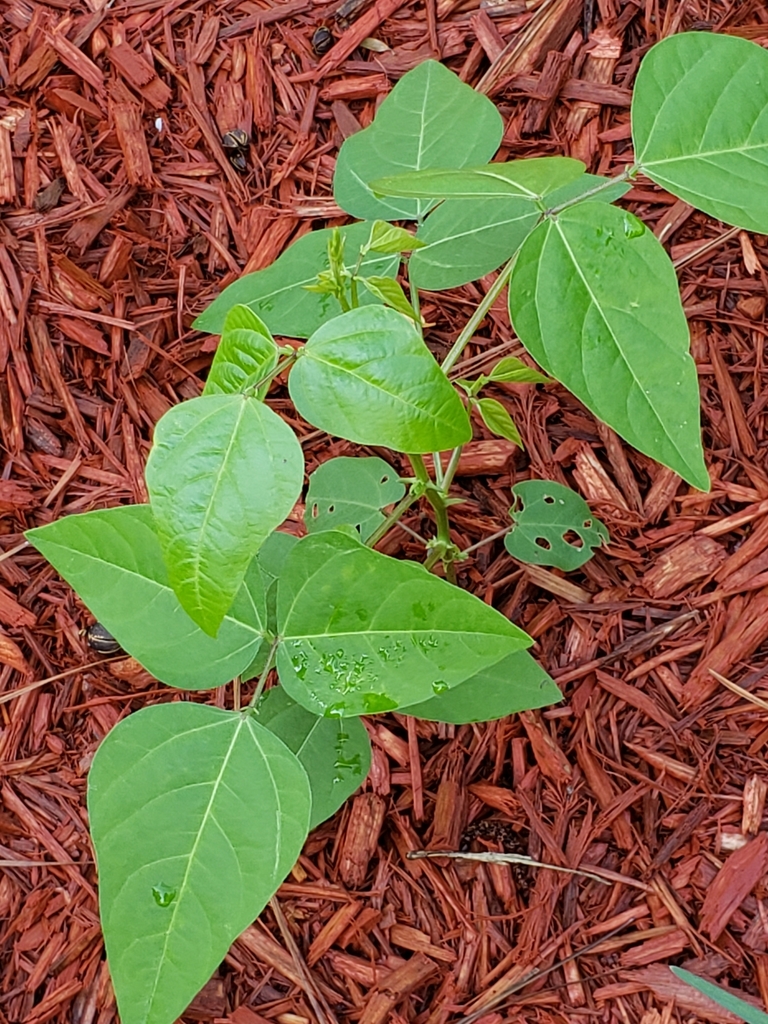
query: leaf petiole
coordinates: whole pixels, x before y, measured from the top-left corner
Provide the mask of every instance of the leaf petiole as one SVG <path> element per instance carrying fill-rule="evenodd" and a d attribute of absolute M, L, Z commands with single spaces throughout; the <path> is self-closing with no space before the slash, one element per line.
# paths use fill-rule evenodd
<path fill-rule="evenodd" d="M 280 637 L 274 637 L 272 641 L 266 662 L 259 678 L 253 695 L 248 705 L 248 709 L 254 709 L 258 703 L 265 686 L 267 678 L 274 665 L 277 650 L 280 641 Z"/>

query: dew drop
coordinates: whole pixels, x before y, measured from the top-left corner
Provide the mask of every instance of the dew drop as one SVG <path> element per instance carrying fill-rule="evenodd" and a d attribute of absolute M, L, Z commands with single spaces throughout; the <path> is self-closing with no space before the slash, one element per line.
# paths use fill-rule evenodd
<path fill-rule="evenodd" d="M 161 883 L 152 887 L 152 895 L 157 905 L 163 908 L 168 908 L 178 895 L 175 888 L 171 888 Z"/>
<path fill-rule="evenodd" d="M 445 693 L 449 689 L 449 685 L 446 681 L 442 680 L 437 680 L 432 683 L 432 690 L 435 695 L 439 695 Z"/>

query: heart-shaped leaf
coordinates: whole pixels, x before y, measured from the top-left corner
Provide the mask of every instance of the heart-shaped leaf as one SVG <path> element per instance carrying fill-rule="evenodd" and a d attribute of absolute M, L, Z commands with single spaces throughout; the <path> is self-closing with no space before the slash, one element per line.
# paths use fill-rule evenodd
<path fill-rule="evenodd" d="M 290 246 L 276 261 L 266 268 L 238 279 L 230 285 L 198 316 L 193 325 L 198 330 L 220 335 L 224 327 L 226 315 L 233 306 L 243 304 L 252 309 L 275 335 L 297 338 L 307 338 L 327 320 L 341 312 L 341 307 L 334 297 L 305 290 L 316 281 L 317 273 L 329 267 L 328 245 L 333 229 L 323 229 L 305 234 Z M 357 265 L 360 248 L 369 241 L 371 229 L 370 223 L 356 223 L 339 228 L 343 238 L 346 267 L 351 274 Z M 400 256 L 369 253 L 362 260 L 359 273 L 377 276 L 396 276 L 400 262 Z M 367 292 L 360 296 L 361 303 L 376 303 L 376 299 Z"/>
<path fill-rule="evenodd" d="M 344 533 L 329 531 L 304 537 L 293 549 L 278 583 L 277 618 L 281 641 L 277 655 L 279 677 L 291 697 L 316 714 L 348 716 L 386 711 L 423 701 L 456 685 L 514 651 L 530 646 L 530 638 L 501 615 L 476 597 L 432 575 L 418 564 L 393 559 L 363 546 Z"/>
<path fill-rule="evenodd" d="M 288 516 L 300 493 L 303 481 L 303 451 L 292 430 L 274 411 L 258 400 L 237 394 L 204 396 L 179 404 L 164 415 L 155 427 L 154 441 L 145 472 L 157 531 L 163 550 L 170 581 L 185 610 L 204 630 L 214 636 L 231 604 L 250 562 L 267 535 Z"/>
<path fill-rule="evenodd" d="M 264 583 L 256 562 L 252 563 L 215 639 L 203 632 L 185 613 L 171 587 L 149 505 L 119 507 L 67 516 L 45 526 L 28 531 L 26 537 L 77 592 L 92 613 L 118 641 L 123 649 L 139 661 L 151 674 L 167 685 L 187 689 L 207 689 L 229 682 L 250 664 L 260 649 L 267 621 Z"/>
<path fill-rule="evenodd" d="M 248 306 L 236 305 L 230 310 L 226 317 L 221 339 L 208 375 L 203 395 L 238 393 L 257 383 L 274 369 L 278 360 L 277 346 L 268 329 L 261 319 Z"/>
<path fill-rule="evenodd" d="M 322 464 L 310 475 L 306 501 L 305 524 L 309 533 L 335 528 L 342 524 L 349 524 L 359 531 L 361 539 L 364 543 L 384 521 L 383 508 L 399 501 L 405 495 L 405 486 L 392 468 L 378 457 L 359 458 L 337 457 Z"/>
<path fill-rule="evenodd" d="M 373 124 L 344 141 L 338 156 L 334 177 L 334 196 L 339 206 L 354 217 L 383 220 L 418 219 L 426 212 L 431 202 L 376 198 L 368 182 L 409 169 L 416 170 L 433 167 L 461 167 L 487 161 L 499 146 L 503 132 L 503 122 L 493 103 L 467 85 L 440 63 L 430 60 L 422 62 L 402 77 L 378 109 Z"/>
<path fill-rule="evenodd" d="M 734 36 L 709 33 L 683 33 L 670 36 L 653 47 L 642 62 L 635 84 L 632 106 L 632 132 L 637 164 L 644 174 L 680 198 L 720 220 L 753 231 L 768 233 L 768 55 L 760 45 Z"/>
<path fill-rule="evenodd" d="M 545 706 L 560 701 L 563 695 L 552 679 L 537 663 L 527 651 L 516 651 L 490 667 L 486 668 L 457 686 L 420 704 L 408 706 L 407 714 L 427 720 L 459 724 L 490 721 L 521 711 Z"/>
<path fill-rule="evenodd" d="M 310 787 L 304 768 L 285 744 L 250 713 L 237 714 L 207 706 L 183 702 L 148 707 L 120 722 L 99 747 L 89 775 L 88 810 L 97 860 L 101 917 L 110 971 L 122 1024 L 173 1024 L 223 960 L 232 941 L 253 922 L 296 861 L 308 831 L 311 802 Z"/>
<path fill-rule="evenodd" d="M 289 392 L 299 414 L 316 427 L 359 444 L 376 444 L 412 454 L 451 449 L 471 439 L 471 426 L 464 406 L 424 343 L 415 325 L 396 311 L 378 306 L 355 309 L 322 325 L 308 341 L 289 378 Z"/>
<path fill-rule="evenodd" d="M 699 423 L 699 391 L 695 365 L 689 353 L 689 335 L 673 266 L 658 240 L 630 213 L 603 203 L 584 202 L 544 221 L 528 236 L 518 255 L 510 284 L 510 315 L 521 341 L 541 367 L 565 385 L 594 413 L 636 448 L 673 469 L 700 490 L 709 489 L 709 479 L 704 462 Z"/>
<path fill-rule="evenodd" d="M 583 498 L 571 489 L 552 481 L 531 480 L 518 483 L 511 491 L 517 502 L 509 512 L 516 526 L 505 537 L 505 545 L 510 554 L 522 561 L 534 564 L 556 566 L 567 571 L 576 569 L 591 558 L 596 548 L 609 541 L 609 534 L 603 523 L 594 516 Z"/>
<path fill-rule="evenodd" d="M 343 723 L 336 719 L 322 718 L 313 714 L 291 699 L 282 687 L 274 687 L 263 696 L 258 706 L 258 721 L 281 739 L 297 757 L 307 772 L 312 793 L 311 829 L 331 817 L 365 780 L 371 764 L 371 747 L 368 733 L 359 718 L 351 718 Z"/>

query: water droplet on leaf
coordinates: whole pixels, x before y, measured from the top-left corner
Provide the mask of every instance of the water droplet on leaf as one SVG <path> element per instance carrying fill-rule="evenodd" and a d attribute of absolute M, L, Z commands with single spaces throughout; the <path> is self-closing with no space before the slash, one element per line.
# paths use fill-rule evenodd
<path fill-rule="evenodd" d="M 177 895 L 176 888 L 171 888 L 161 883 L 152 887 L 152 895 L 157 905 L 163 908 L 168 908 L 175 899 Z"/>

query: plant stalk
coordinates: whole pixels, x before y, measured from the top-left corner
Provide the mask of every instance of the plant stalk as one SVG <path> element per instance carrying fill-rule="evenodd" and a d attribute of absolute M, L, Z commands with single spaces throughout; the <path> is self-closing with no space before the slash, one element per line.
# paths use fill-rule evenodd
<path fill-rule="evenodd" d="M 442 364 L 443 372 L 447 375 L 460 357 L 464 349 L 471 339 L 499 295 L 510 279 L 517 254 L 517 250 L 499 273 L 495 281 L 466 324 Z"/>
<path fill-rule="evenodd" d="M 265 666 L 258 680 L 256 688 L 248 706 L 250 708 L 254 708 L 258 702 L 264 689 L 268 675 L 274 665 L 277 648 L 279 644 L 279 638 L 275 637 L 272 642 Z"/>
<path fill-rule="evenodd" d="M 384 537 L 391 527 L 395 525 L 407 510 L 418 500 L 418 496 L 409 491 L 389 514 L 385 520 L 366 541 L 366 546 L 373 548 Z"/>

